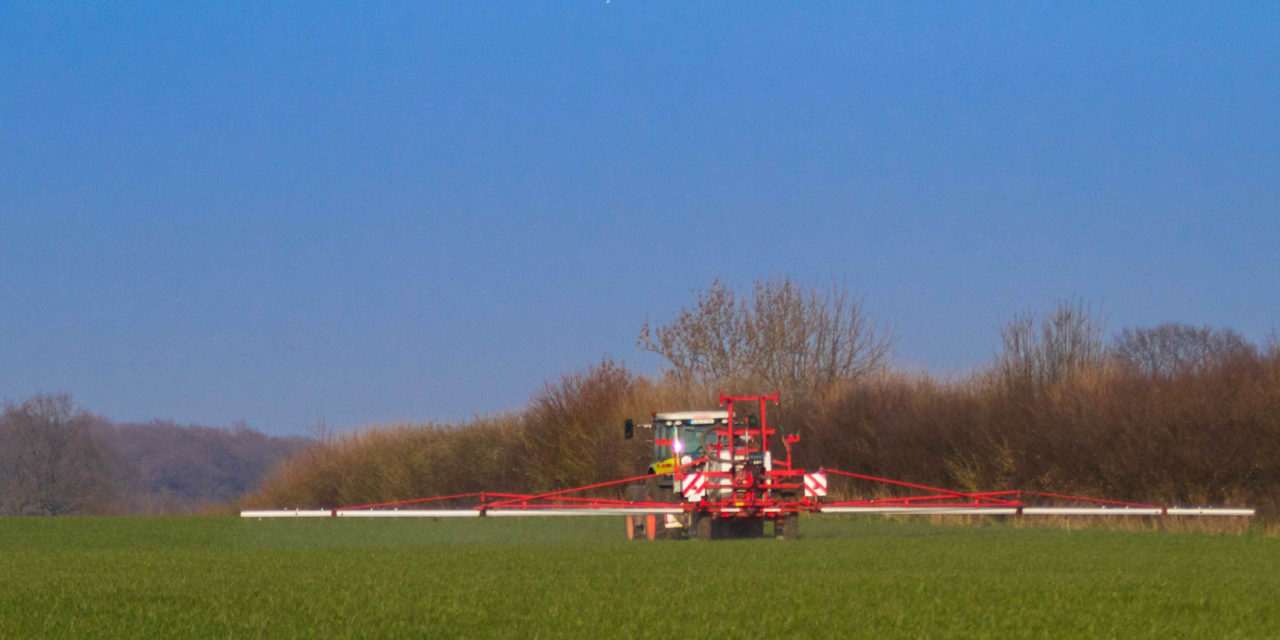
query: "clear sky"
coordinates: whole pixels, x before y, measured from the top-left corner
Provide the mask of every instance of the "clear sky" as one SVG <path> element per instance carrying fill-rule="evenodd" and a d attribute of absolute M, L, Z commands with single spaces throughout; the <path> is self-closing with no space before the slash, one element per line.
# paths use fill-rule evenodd
<path fill-rule="evenodd" d="M 17 401 L 35 392 L 69 392 L 85 407 L 117 420 L 165 419 L 223 426 L 240 419 L 268 432 L 303 432 L 319 415 L 338 428 L 398 419 L 454 419 L 521 406 L 545 381 L 611 356 L 640 371 L 657 371 L 658 360 L 634 348 L 644 318 L 665 321 L 717 277 L 736 287 L 781 274 L 815 285 L 843 281 L 896 336 L 901 364 L 946 373 L 979 366 L 994 354 L 1002 322 L 1072 296 L 1094 305 L 1113 330 L 1170 321 L 1228 326 L 1261 341 L 1280 315 L 1280 4 L 1260 3 L 701 3 L 604 0 L 536 3 L 1 3 L 0 33 L 0 398 Z"/>

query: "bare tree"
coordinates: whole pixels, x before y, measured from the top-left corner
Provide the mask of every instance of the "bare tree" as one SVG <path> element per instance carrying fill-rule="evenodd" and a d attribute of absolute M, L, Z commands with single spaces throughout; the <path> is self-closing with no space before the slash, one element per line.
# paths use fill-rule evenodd
<path fill-rule="evenodd" d="M 681 380 L 707 385 L 719 385 L 732 380 L 757 382 L 801 396 L 826 383 L 852 379 L 885 366 L 891 356 L 892 340 L 885 329 L 875 327 L 862 309 L 861 301 L 850 296 L 842 285 L 826 291 L 800 286 L 786 278 L 756 283 L 750 296 L 740 297 L 718 280 L 697 297 L 694 307 L 682 309 L 675 322 L 654 328 L 647 320 L 638 337 L 638 347 L 659 354 L 668 361 L 671 373 Z"/>
<path fill-rule="evenodd" d="M 642 349 L 656 353 L 665 358 L 671 366 L 670 371 L 680 380 L 699 383 L 737 377 L 744 373 L 745 329 L 741 324 L 739 304 L 734 292 L 716 279 L 705 293 L 697 293 L 695 307 L 681 309 L 677 319 L 668 325 L 653 328 L 647 320 L 641 329 L 636 345 Z"/>
<path fill-rule="evenodd" d="M 1126 328 L 1115 338 L 1111 353 L 1122 366 L 1146 376 L 1156 378 L 1169 378 L 1181 375 L 1202 373 L 1239 356 L 1256 354 L 1256 348 L 1233 329 L 1214 329 L 1208 326 L 1200 327 L 1176 323 L 1165 323 L 1152 328 Z"/>
<path fill-rule="evenodd" d="M 1030 314 L 1022 314 L 1006 325 L 1001 334 L 1003 350 L 998 360 L 1000 376 L 1007 382 L 1017 385 L 1039 386 L 1059 382 L 1080 371 L 1104 362 L 1103 323 L 1093 316 L 1089 308 L 1079 301 L 1058 303 L 1054 310 L 1039 322 Z"/>
<path fill-rule="evenodd" d="M 37 395 L 18 405 L 7 404 L 0 416 L 0 515 L 55 515 L 105 511 L 113 498 L 111 475 L 99 443 L 88 430 L 89 415 L 74 408 L 68 395 Z"/>

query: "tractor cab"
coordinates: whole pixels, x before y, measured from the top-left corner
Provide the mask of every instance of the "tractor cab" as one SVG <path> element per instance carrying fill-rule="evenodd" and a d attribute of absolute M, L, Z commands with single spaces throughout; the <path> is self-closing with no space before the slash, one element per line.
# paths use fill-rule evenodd
<path fill-rule="evenodd" d="M 657 413 L 653 418 L 654 458 L 648 473 L 671 473 L 674 469 L 677 458 L 684 465 L 690 464 L 706 456 L 703 450 L 709 430 L 726 427 L 729 418 L 728 411 L 717 410 L 713 411 L 688 411 Z"/>

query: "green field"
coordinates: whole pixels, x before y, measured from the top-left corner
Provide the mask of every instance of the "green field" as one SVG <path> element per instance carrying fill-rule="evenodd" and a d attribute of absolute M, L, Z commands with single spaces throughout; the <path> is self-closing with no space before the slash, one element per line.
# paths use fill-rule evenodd
<path fill-rule="evenodd" d="M 1276 637 L 1280 632 L 1280 540 L 1251 536 L 1014 529 L 1004 525 L 971 528 L 866 520 L 806 518 L 799 541 L 626 542 L 618 518 L 490 519 L 443 521 L 298 520 L 244 521 L 233 517 L 0 519 L 0 637 L 598 637 L 828 638 L 833 637 Z"/>

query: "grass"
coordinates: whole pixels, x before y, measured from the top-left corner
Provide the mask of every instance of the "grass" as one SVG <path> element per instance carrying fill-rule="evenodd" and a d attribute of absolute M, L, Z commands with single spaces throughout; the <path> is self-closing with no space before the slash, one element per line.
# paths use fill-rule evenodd
<path fill-rule="evenodd" d="M 1273 599 L 1280 590 L 1280 540 L 1251 536 L 1016 529 L 1008 526 L 950 527 L 917 522 L 808 518 L 799 541 L 626 542 L 619 518 L 485 519 L 455 521 L 355 520 L 243 521 L 231 517 L 0 519 L 0 638 L 54 637 L 671 637 L 1180 637 L 1274 637 L 1280 618 Z"/>

